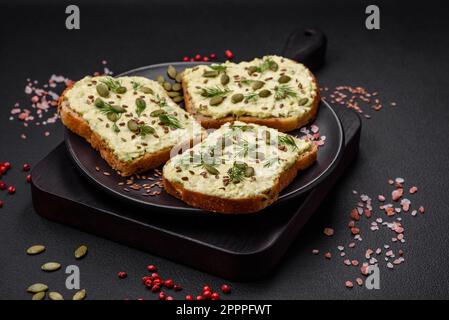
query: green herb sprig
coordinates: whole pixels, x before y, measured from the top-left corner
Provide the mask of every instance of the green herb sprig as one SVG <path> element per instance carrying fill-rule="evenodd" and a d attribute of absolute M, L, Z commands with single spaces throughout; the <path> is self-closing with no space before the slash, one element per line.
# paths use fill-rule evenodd
<path fill-rule="evenodd" d="M 279 85 L 274 88 L 275 94 L 275 99 L 278 100 L 284 99 L 289 97 L 293 98 L 297 96 L 297 94 L 291 86 L 287 85 Z"/>
<path fill-rule="evenodd" d="M 100 82 L 104 83 L 109 89 L 115 93 L 119 93 L 120 89 L 118 88 L 122 88 L 120 81 L 117 80 L 111 77 L 106 77 L 106 79 L 101 79 Z"/>
<path fill-rule="evenodd" d="M 275 163 L 279 163 L 280 162 L 280 158 L 278 157 L 273 157 L 268 159 L 264 162 L 263 166 L 266 168 L 273 166 Z"/>
<path fill-rule="evenodd" d="M 216 87 L 207 87 L 202 89 L 201 91 L 201 95 L 204 97 L 210 98 L 218 96 L 226 96 L 230 91 L 229 89 L 218 86 L 214 86 Z"/>
<path fill-rule="evenodd" d="M 208 67 L 215 71 L 221 72 L 225 72 L 227 68 L 226 66 L 222 65 L 211 65 Z"/>
<path fill-rule="evenodd" d="M 235 162 L 234 162 L 233 166 L 229 169 L 227 173 L 228 173 L 231 182 L 241 182 L 245 177 L 245 172 L 247 165 Z"/>
<path fill-rule="evenodd" d="M 170 128 L 177 129 L 183 128 L 178 119 L 175 117 L 171 115 L 166 114 L 162 114 L 158 116 L 161 123 L 170 127 Z"/>
<path fill-rule="evenodd" d="M 279 135 L 278 138 L 278 142 L 280 145 L 289 146 L 293 148 L 295 150 L 299 149 L 298 148 L 295 141 L 291 136 L 287 135 Z"/>

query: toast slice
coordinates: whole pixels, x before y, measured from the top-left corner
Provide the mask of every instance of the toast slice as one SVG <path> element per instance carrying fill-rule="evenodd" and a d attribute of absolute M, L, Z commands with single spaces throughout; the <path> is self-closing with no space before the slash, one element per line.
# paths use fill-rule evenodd
<path fill-rule="evenodd" d="M 224 125 L 219 129 L 208 135 L 205 140 L 179 155 L 171 158 L 163 168 L 163 183 L 167 192 L 192 206 L 215 212 L 240 214 L 255 212 L 263 209 L 277 200 L 279 193 L 293 181 L 299 170 L 304 170 L 314 163 L 317 158 L 317 147 L 309 141 L 303 140 L 264 126 L 235 121 Z"/>
<path fill-rule="evenodd" d="M 320 100 L 319 87 L 313 74 L 303 65 L 292 60 L 277 56 L 266 56 L 248 62 L 234 63 L 228 61 L 219 65 L 202 65 L 186 69 L 182 79 L 186 110 L 192 114 L 206 128 L 218 128 L 225 123 L 236 120 L 263 125 L 274 128 L 282 132 L 292 131 L 305 125 L 315 118 Z"/>
<path fill-rule="evenodd" d="M 114 78 L 106 76 L 94 77 L 87 76 L 66 89 L 61 96 L 58 103 L 58 110 L 64 125 L 72 131 L 86 139 L 94 149 L 98 150 L 105 161 L 122 176 L 129 176 L 136 173 L 140 173 L 164 164 L 170 157 L 170 150 L 180 143 L 198 142 L 206 133 L 199 123 L 170 99 L 163 88 L 157 82 L 141 77 L 126 77 Z"/>

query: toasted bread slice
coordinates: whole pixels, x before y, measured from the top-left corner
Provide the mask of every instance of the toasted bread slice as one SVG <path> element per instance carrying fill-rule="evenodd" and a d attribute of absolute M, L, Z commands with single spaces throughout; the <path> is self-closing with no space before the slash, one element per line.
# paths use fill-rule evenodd
<path fill-rule="evenodd" d="M 72 131 L 86 139 L 94 149 L 98 150 L 105 161 L 122 176 L 128 176 L 158 167 L 163 164 L 169 159 L 172 148 L 180 143 L 198 142 L 206 133 L 192 116 L 176 105 L 167 95 L 165 91 L 157 82 L 141 77 L 128 77 L 114 78 L 102 76 L 100 77 L 86 77 L 66 89 L 61 96 L 58 103 L 58 108 L 63 124 Z"/>
<path fill-rule="evenodd" d="M 317 147 L 309 141 L 302 140 L 268 127 L 236 121 L 232 123 L 228 123 L 212 133 L 204 140 L 190 149 L 170 159 L 163 168 L 163 183 L 167 192 L 192 206 L 215 212 L 240 214 L 260 211 L 276 201 L 281 190 L 288 186 L 296 176 L 298 171 L 306 169 L 317 160 Z"/>
<path fill-rule="evenodd" d="M 305 125 L 316 117 L 320 98 L 318 85 L 314 76 L 305 66 L 289 59 L 277 56 L 267 56 L 260 59 L 258 58 L 248 62 L 235 63 L 227 62 L 220 65 L 202 65 L 184 70 L 182 81 L 186 108 L 205 128 L 218 128 L 225 123 L 236 120 L 268 126 L 283 132 L 295 130 Z"/>

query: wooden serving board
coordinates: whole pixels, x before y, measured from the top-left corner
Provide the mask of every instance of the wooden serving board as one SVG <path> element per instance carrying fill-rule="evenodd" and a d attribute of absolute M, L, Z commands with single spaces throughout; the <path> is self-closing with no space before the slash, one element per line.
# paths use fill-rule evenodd
<path fill-rule="evenodd" d="M 32 200 L 37 213 L 43 217 L 61 223 L 179 262 L 209 273 L 240 281 L 254 279 L 270 272 L 280 260 L 301 229 L 316 210 L 341 175 L 354 159 L 358 151 L 360 137 L 361 123 L 359 116 L 351 110 L 338 108 L 337 113 L 343 125 L 345 137 L 345 146 L 342 159 L 321 184 L 297 198 L 292 199 L 260 214 L 237 216 L 209 215 L 176 217 L 159 212 L 154 208 L 145 208 L 134 206 L 112 197 L 85 179 L 74 166 L 63 143 L 55 149 L 35 167 L 32 173 Z"/>

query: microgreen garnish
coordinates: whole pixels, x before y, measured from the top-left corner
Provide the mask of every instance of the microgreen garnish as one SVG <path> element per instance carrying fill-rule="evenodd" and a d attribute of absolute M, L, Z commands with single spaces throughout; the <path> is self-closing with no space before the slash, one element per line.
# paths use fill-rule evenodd
<path fill-rule="evenodd" d="M 276 71 L 278 67 L 277 63 L 273 60 L 270 58 L 269 58 L 265 60 L 259 65 L 257 72 L 262 73 L 263 73 L 268 70 Z"/>
<path fill-rule="evenodd" d="M 220 72 L 225 72 L 227 68 L 226 66 L 222 65 L 213 65 L 209 66 L 212 70 Z"/>
<path fill-rule="evenodd" d="M 245 101 L 248 102 L 254 102 L 258 100 L 259 98 L 259 94 L 255 92 L 254 92 L 247 94 L 245 97 Z"/>
<path fill-rule="evenodd" d="M 109 89 L 110 90 L 116 93 L 120 93 L 116 91 L 120 91 L 119 88 L 123 88 L 122 87 L 119 81 L 111 77 L 106 77 L 106 79 L 101 79 L 100 82 L 104 83 Z"/>
<path fill-rule="evenodd" d="M 278 143 L 281 145 L 287 146 L 291 146 L 294 150 L 298 149 L 298 148 L 295 141 L 291 136 L 287 135 L 279 135 L 278 138 Z"/>
<path fill-rule="evenodd" d="M 162 98 L 158 95 L 156 96 L 157 100 L 155 102 L 162 108 L 167 106 L 167 102 L 165 98 Z"/>
<path fill-rule="evenodd" d="M 245 171 L 247 167 L 247 165 L 246 163 L 242 163 L 234 162 L 233 166 L 229 169 L 227 173 L 228 173 L 231 182 L 238 182 L 242 181 L 245 177 Z"/>
<path fill-rule="evenodd" d="M 230 91 L 231 90 L 218 86 L 213 87 L 203 88 L 201 91 L 201 95 L 204 97 L 213 98 L 211 97 L 222 96 L 226 96 Z"/>
<path fill-rule="evenodd" d="M 162 124 L 169 126 L 171 128 L 177 129 L 179 128 L 183 128 L 179 121 L 176 117 L 166 114 L 162 114 L 160 115 L 159 116 L 159 120 L 160 120 Z"/>
<path fill-rule="evenodd" d="M 132 85 L 134 91 L 137 91 L 142 85 L 140 83 L 133 81 L 131 81 Z"/>
<path fill-rule="evenodd" d="M 291 86 L 287 85 L 279 85 L 274 88 L 275 94 L 275 99 L 278 100 L 284 99 L 290 97 L 296 97 L 297 95 L 297 93 L 293 90 Z"/>
<path fill-rule="evenodd" d="M 270 167 L 276 163 L 279 163 L 280 162 L 280 158 L 278 157 L 274 157 L 267 159 L 264 163 L 264 167 L 266 168 Z"/>

